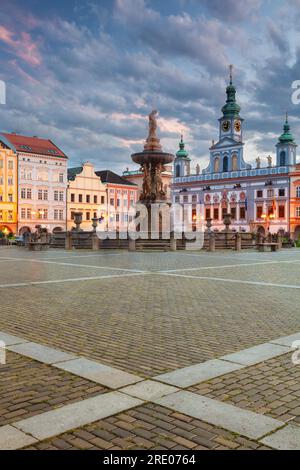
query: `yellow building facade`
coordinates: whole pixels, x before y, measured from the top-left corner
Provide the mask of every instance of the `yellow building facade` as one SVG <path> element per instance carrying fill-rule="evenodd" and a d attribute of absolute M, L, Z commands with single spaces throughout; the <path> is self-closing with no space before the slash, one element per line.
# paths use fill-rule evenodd
<path fill-rule="evenodd" d="M 107 196 L 106 185 L 102 183 L 100 177 L 95 174 L 95 169 L 92 163 L 87 162 L 81 167 L 68 169 L 67 209 L 67 230 L 71 230 L 75 227 L 74 220 L 74 216 L 75 212 L 82 212 L 82 220 L 81 229 L 88 231 L 92 230 L 92 219 L 95 218 L 106 220 L 107 216 Z"/>
<path fill-rule="evenodd" d="M 10 233 L 17 233 L 18 198 L 18 165 L 16 153 L 0 142 L 0 231 L 6 235 Z"/>

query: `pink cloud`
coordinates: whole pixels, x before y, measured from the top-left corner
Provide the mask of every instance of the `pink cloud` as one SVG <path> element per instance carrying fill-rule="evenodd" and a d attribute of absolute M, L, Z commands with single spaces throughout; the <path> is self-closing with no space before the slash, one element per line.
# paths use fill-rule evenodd
<path fill-rule="evenodd" d="M 15 33 L 3 26 L 0 26 L 0 41 L 4 42 L 9 48 L 10 52 L 13 52 L 16 56 L 20 58 L 29 64 L 35 66 L 40 65 L 42 61 L 41 56 L 38 49 L 38 43 L 34 42 L 29 33 L 25 32 L 21 32 L 17 38 Z"/>

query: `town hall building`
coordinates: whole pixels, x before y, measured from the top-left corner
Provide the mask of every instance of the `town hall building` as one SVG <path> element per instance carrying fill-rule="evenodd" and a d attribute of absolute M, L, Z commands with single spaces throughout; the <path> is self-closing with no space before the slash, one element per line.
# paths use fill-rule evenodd
<path fill-rule="evenodd" d="M 212 226 L 215 231 L 224 229 L 223 218 L 226 213 L 232 213 L 232 230 L 268 233 L 289 232 L 292 238 L 298 239 L 300 235 L 300 165 L 296 160 L 296 150 L 297 146 L 291 133 L 287 115 L 283 128 L 283 132 L 276 143 L 276 160 L 273 164 L 271 156 L 267 158 L 267 166 L 262 166 L 261 158 L 257 158 L 255 167 L 246 162 L 244 156 L 243 127 L 244 121 L 240 114 L 240 107 L 236 101 L 236 89 L 232 81 L 232 73 L 226 90 L 227 100 L 222 109 L 222 116 L 219 120 L 219 138 L 217 142 L 213 142 L 210 150 L 209 165 L 200 173 L 200 167 L 197 165 L 195 174 L 191 174 L 190 167 L 191 162 L 182 137 L 174 163 L 174 177 L 172 187 L 172 198 L 174 203 L 188 203 L 193 205 L 200 204 L 203 219 L 212 219 Z"/>

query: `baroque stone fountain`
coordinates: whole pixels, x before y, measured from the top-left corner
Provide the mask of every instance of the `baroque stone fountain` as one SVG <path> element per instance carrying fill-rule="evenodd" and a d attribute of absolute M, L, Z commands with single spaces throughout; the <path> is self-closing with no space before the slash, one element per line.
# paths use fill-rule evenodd
<path fill-rule="evenodd" d="M 165 164 L 173 162 L 174 158 L 174 155 L 165 152 L 164 153 L 160 144 L 160 140 L 157 136 L 157 110 L 153 110 L 149 115 L 149 134 L 142 152 L 132 154 L 131 157 L 134 162 L 141 165 L 141 170 L 143 173 L 143 181 L 142 192 L 140 198 L 140 202 L 151 203 L 166 201 L 166 193 L 163 187 L 162 173 L 166 170 Z"/>

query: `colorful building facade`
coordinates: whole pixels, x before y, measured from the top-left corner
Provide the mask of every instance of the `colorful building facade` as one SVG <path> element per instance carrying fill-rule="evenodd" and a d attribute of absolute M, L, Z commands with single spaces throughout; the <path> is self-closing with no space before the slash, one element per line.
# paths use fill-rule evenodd
<path fill-rule="evenodd" d="M 106 229 L 121 231 L 127 229 L 128 225 L 132 220 L 134 216 L 134 207 L 139 197 L 139 189 L 137 185 L 109 170 L 105 170 L 103 171 L 97 171 L 96 174 L 106 186 L 107 190 L 107 208 Z"/>
<path fill-rule="evenodd" d="M 26 232 L 34 232 L 37 225 L 41 225 L 46 228 L 48 232 L 66 230 L 66 200 L 67 178 L 67 156 L 50 140 L 16 134 L 0 133 L 0 140 L 1 144 L 7 147 L 16 155 L 18 163 L 18 219 L 17 230 L 20 235 Z"/>
<path fill-rule="evenodd" d="M 15 152 L 2 142 L 0 142 L 0 232 L 6 236 L 10 233 L 17 233 L 17 219 L 18 187 L 18 167 L 17 156 Z"/>
<path fill-rule="evenodd" d="M 74 216 L 75 212 L 82 212 L 82 219 L 81 230 L 90 231 L 92 227 L 92 219 L 97 218 L 103 221 L 107 219 L 107 196 L 106 185 L 102 183 L 101 179 L 95 172 L 94 164 L 87 162 L 81 167 L 68 169 L 67 211 L 67 230 L 71 230 L 74 226 Z"/>
<path fill-rule="evenodd" d="M 227 98 L 226 102 L 222 109 L 223 114 L 219 121 L 219 140 L 209 148 L 210 153 L 208 166 L 201 172 L 198 164 L 194 175 L 190 170 L 190 159 L 182 138 L 174 163 L 174 176 L 172 188 L 172 201 L 180 203 L 194 205 L 196 212 L 196 205 L 201 208 L 201 217 L 205 219 L 212 219 L 213 230 L 220 230 L 224 228 L 223 220 L 225 213 L 231 213 L 232 219 L 232 229 L 239 231 L 249 231 L 265 233 L 289 232 L 293 238 L 298 236 L 300 229 L 300 167 L 296 160 L 296 150 L 297 146 L 291 133 L 287 115 L 284 125 L 283 131 L 276 144 L 276 160 L 273 164 L 271 156 L 267 157 L 267 165 L 263 166 L 259 156 L 254 167 L 245 161 L 244 156 L 243 128 L 244 120 L 240 115 L 240 107 L 236 101 L 236 90 L 231 78 L 226 90 Z"/>

